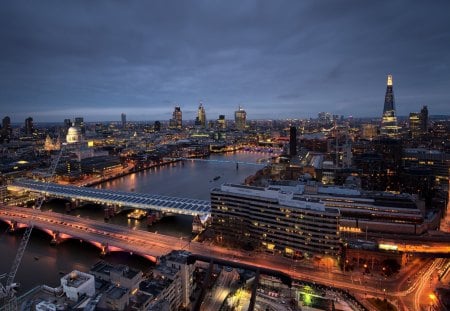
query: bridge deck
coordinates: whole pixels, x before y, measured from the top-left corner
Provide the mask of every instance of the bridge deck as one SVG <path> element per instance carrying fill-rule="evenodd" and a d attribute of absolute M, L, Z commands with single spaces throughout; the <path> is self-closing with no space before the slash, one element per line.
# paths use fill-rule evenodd
<path fill-rule="evenodd" d="M 45 192 L 46 195 L 51 196 L 63 197 L 98 203 L 122 206 L 126 206 L 132 208 L 158 210 L 158 211 L 188 215 L 202 215 L 210 213 L 210 202 L 203 200 L 173 197 L 160 195 L 141 193 L 134 193 L 91 188 L 73 186 L 69 185 L 61 185 L 53 183 L 46 183 L 33 180 L 17 180 L 7 187 L 27 190 L 33 192 Z"/>

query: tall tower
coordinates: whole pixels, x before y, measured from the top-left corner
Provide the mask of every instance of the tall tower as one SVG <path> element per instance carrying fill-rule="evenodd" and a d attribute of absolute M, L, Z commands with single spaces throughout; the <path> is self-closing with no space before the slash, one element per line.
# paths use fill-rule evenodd
<path fill-rule="evenodd" d="M 12 133 L 11 120 L 9 116 L 5 116 L 2 121 L 1 138 L 1 140 L 5 140 L 8 142 L 9 142 L 12 136 Z"/>
<path fill-rule="evenodd" d="M 122 128 L 125 128 L 126 124 L 126 115 L 125 113 L 121 113 L 121 122 Z"/>
<path fill-rule="evenodd" d="M 246 123 L 246 112 L 240 106 L 239 108 L 236 112 L 235 110 L 235 125 L 236 129 L 241 131 L 245 129 Z"/>
<path fill-rule="evenodd" d="M 421 109 L 420 115 L 421 123 L 421 129 L 422 133 L 427 133 L 428 131 L 428 109 L 426 105 Z"/>
<path fill-rule="evenodd" d="M 388 75 L 387 80 L 387 87 L 385 97 L 384 106 L 381 125 L 381 135 L 390 137 L 394 138 L 398 136 L 397 116 L 396 118 L 395 104 L 393 90 L 393 82 L 392 75 Z"/>
<path fill-rule="evenodd" d="M 205 110 L 201 102 L 198 108 L 198 111 L 196 120 L 195 124 L 204 128 L 205 126 L 206 128 L 206 115 Z"/>
<path fill-rule="evenodd" d="M 289 148 L 290 156 L 293 157 L 297 155 L 297 129 L 295 126 L 291 126 L 290 129 L 290 135 Z"/>
<path fill-rule="evenodd" d="M 28 136 L 32 136 L 33 132 L 34 134 L 33 118 L 29 117 L 26 119 L 25 120 L 25 135 Z"/>
<path fill-rule="evenodd" d="M 172 119 L 170 122 L 171 127 L 181 129 L 182 127 L 182 112 L 180 107 L 178 106 L 176 106 L 173 113 L 172 118 Z"/>
<path fill-rule="evenodd" d="M 76 117 L 74 122 L 74 126 L 79 127 L 81 129 L 81 133 L 84 135 L 86 131 L 84 120 L 84 118 L 82 117 Z"/>

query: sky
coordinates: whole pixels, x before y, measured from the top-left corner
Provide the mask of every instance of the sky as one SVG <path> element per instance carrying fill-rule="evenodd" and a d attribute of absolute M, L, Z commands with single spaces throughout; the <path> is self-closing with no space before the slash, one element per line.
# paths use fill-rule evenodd
<path fill-rule="evenodd" d="M 180 106 L 185 119 L 194 119 L 200 100 L 205 108 L 207 119 L 214 120 L 221 114 L 232 120 L 235 110 L 241 105 L 247 112 L 248 119 L 314 118 L 321 110 L 344 116 L 365 117 L 378 117 L 382 114 L 387 74 L 393 75 L 397 115 L 406 115 L 420 110 L 426 104 L 430 114 L 450 114 L 450 2 L 445 0 L 427 1 L 391 1 L 264 0 L 256 1 L 228 0 L 94 1 L 3 1 L 0 10 L 0 117 L 10 116 L 12 122 L 21 122 L 30 115 L 36 122 L 59 121 L 80 116 L 88 122 L 120 120 L 120 114 L 125 113 L 129 121 L 170 120 L 174 106 Z"/>

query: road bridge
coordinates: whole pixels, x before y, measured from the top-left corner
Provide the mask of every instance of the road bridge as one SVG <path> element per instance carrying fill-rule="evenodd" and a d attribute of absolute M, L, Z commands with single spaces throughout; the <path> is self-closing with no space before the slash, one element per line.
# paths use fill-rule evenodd
<path fill-rule="evenodd" d="M 125 192 L 74 186 L 70 185 L 63 185 L 52 183 L 48 183 L 27 179 L 16 179 L 12 184 L 8 185 L 8 190 L 23 190 L 43 194 L 47 197 L 63 198 L 68 199 L 77 200 L 110 206 L 116 206 L 122 209 L 137 209 L 157 211 L 164 213 L 180 214 L 193 216 L 210 214 L 210 202 L 205 200 L 182 198 L 143 193 Z"/>
<path fill-rule="evenodd" d="M 78 239 L 91 243 L 99 248 L 104 253 L 118 251 L 131 252 L 155 261 L 159 257 L 176 249 L 184 249 L 195 255 L 213 258 L 218 262 L 224 260 L 223 264 L 236 267 L 250 265 L 257 269 L 269 269 L 289 276 L 295 279 L 299 279 L 311 282 L 318 282 L 330 286 L 353 290 L 370 294 L 384 294 L 379 290 L 379 279 L 367 279 L 365 284 L 349 283 L 347 274 L 340 272 L 333 272 L 308 264 L 298 262 L 288 258 L 266 254 L 259 254 L 255 257 L 255 253 L 225 248 L 207 243 L 192 242 L 178 238 L 145 231 L 131 229 L 126 227 L 59 213 L 18 207 L 0 206 L 0 219 L 16 229 L 22 228 L 32 224 L 37 228 L 46 232 L 58 243 L 68 239 Z M 398 288 L 399 279 L 388 279 L 384 281 L 386 289 L 394 295 L 404 296 L 411 292 L 407 290 Z M 403 279 L 414 276 L 407 273 L 402 275 Z M 418 275 L 417 271 L 413 271 L 414 275 Z"/>

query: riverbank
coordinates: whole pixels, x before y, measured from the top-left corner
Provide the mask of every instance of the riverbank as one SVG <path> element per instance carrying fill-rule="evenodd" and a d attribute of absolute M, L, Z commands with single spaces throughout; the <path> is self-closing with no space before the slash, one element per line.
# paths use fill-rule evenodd
<path fill-rule="evenodd" d="M 139 168 L 133 167 L 132 169 L 116 174 L 109 176 L 104 176 L 87 182 L 84 180 L 79 183 L 74 183 L 74 185 L 86 187 L 90 187 L 94 186 L 110 181 L 129 175 L 150 169 L 160 167 L 166 166 L 175 163 L 182 161 L 178 159 L 173 159 L 175 160 L 166 161 L 159 163 L 155 163 L 148 166 L 140 167 Z"/>

